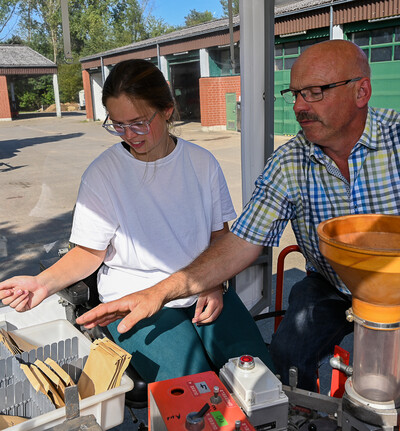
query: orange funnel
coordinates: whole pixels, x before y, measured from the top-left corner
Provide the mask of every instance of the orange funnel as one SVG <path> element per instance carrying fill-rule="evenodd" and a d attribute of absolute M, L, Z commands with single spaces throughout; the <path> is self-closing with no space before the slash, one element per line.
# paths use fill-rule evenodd
<path fill-rule="evenodd" d="M 320 223 L 317 230 L 320 241 L 319 246 L 321 252 L 346 285 L 353 295 L 352 306 L 354 314 L 364 320 L 381 323 L 395 323 L 400 321 L 400 216 L 375 214 L 362 214 L 345 216 L 330 219 Z"/>

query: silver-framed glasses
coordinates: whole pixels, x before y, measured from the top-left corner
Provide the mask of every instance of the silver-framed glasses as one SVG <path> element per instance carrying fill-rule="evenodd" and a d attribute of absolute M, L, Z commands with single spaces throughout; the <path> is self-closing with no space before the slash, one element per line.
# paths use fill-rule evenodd
<path fill-rule="evenodd" d="M 102 127 L 106 129 L 110 134 L 117 136 L 121 136 L 125 134 L 125 129 L 129 128 L 133 132 L 139 135 L 145 135 L 149 133 L 150 129 L 150 124 L 154 119 L 157 113 L 156 110 L 149 120 L 134 122 L 127 124 L 115 123 L 110 120 L 108 114 L 102 125 Z"/>

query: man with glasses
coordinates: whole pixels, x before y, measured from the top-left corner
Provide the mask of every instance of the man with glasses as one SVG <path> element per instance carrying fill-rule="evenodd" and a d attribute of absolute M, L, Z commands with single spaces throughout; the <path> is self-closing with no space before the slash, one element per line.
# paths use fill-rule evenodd
<path fill-rule="evenodd" d="M 371 96 L 370 69 L 363 51 L 351 42 L 340 40 L 333 40 L 314 45 L 304 51 L 293 65 L 289 89 L 282 91 L 282 96 L 292 105 L 301 129 L 296 136 L 273 153 L 256 182 L 253 196 L 229 234 L 206 250 L 190 265 L 152 288 L 125 298 L 118 303 L 105 305 L 80 319 L 79 323 L 93 324 L 116 311 L 126 316 L 118 328 L 122 333 L 169 300 L 204 291 L 236 274 L 251 264 L 258 256 L 264 246 L 278 246 L 283 231 L 290 219 L 298 243 L 306 260 L 307 276 L 293 287 L 290 294 L 288 310 L 273 339 L 270 347 L 276 367 L 284 383 L 288 384 L 288 369 L 293 365 L 298 368 L 298 387 L 309 390 L 316 390 L 316 371 L 320 359 L 332 352 L 334 347 L 352 330 L 352 325 L 346 321 L 345 312 L 351 305 L 350 293 L 319 251 L 317 229 L 319 223 L 332 217 L 350 214 L 365 213 L 400 214 L 400 114 L 394 111 L 369 108 L 368 103 Z"/>

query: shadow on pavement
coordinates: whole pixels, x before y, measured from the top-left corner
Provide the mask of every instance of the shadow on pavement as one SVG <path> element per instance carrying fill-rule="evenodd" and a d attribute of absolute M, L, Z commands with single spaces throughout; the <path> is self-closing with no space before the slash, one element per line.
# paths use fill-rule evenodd
<path fill-rule="evenodd" d="M 56 112 L 30 112 L 28 113 L 19 113 L 13 120 L 13 122 L 20 120 L 30 119 L 43 118 L 48 118 L 57 117 L 57 116 Z M 61 115 L 62 117 L 67 116 L 86 117 L 86 112 L 84 111 L 62 111 Z"/>
<path fill-rule="evenodd" d="M 17 153 L 23 148 L 42 144 L 51 143 L 63 140 L 69 139 L 73 139 L 78 138 L 84 135 L 84 133 L 72 133 L 70 134 L 60 134 L 56 135 L 35 137 L 26 139 L 20 139 L 6 140 L 0 141 L 0 159 L 8 159 L 16 156 Z M 5 164 L 0 163 L 0 167 Z"/>
<path fill-rule="evenodd" d="M 36 275 L 39 271 L 39 266 L 41 260 L 56 256 L 60 248 L 67 247 L 72 223 L 72 210 L 55 218 L 47 220 L 24 232 L 16 233 L 13 232 L 13 225 L 5 228 L 0 224 L 0 238 L 3 242 L 3 255 L 0 256 L 0 281 L 16 275 Z M 6 250 L 6 255 L 4 255 L 4 245 Z"/>

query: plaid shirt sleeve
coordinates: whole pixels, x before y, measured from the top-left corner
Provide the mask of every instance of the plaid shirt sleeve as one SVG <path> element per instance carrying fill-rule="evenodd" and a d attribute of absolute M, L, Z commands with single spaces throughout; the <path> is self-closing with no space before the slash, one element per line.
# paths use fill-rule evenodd
<path fill-rule="evenodd" d="M 294 207 L 288 199 L 287 191 L 288 185 L 280 165 L 279 152 L 272 155 L 268 160 L 263 172 L 256 181 L 255 185 L 255 189 L 251 198 L 245 207 L 241 215 L 236 221 L 232 227 L 232 232 L 238 236 L 254 244 L 266 246 L 278 246 L 280 238 L 289 220 L 293 217 L 294 211 Z"/>

